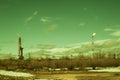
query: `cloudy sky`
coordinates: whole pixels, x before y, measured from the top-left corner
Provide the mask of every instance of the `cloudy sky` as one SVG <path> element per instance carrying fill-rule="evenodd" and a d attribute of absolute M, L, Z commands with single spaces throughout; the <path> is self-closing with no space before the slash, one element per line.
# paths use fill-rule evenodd
<path fill-rule="evenodd" d="M 22 39 L 22 46 L 24 47 L 24 51 L 27 52 L 41 48 L 42 45 L 47 45 L 47 47 L 67 47 L 65 46 L 81 43 L 87 42 L 91 42 L 91 37 L 93 32 L 97 33 L 96 34 L 95 40 L 97 41 L 104 40 L 110 40 L 108 39 L 115 41 L 119 39 L 120 35 L 120 0 L 0 0 L 0 52 L 8 52 L 16 54 L 17 52 L 17 40 L 20 35 Z"/>

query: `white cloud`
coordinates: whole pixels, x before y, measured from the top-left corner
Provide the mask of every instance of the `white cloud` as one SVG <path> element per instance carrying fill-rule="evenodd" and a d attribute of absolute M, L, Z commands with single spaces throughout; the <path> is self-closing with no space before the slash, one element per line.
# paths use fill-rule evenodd
<path fill-rule="evenodd" d="M 109 39 L 105 40 L 99 41 L 95 43 L 95 47 L 102 48 L 110 48 L 116 46 L 118 46 L 120 44 L 120 40 L 116 40 Z"/>
<path fill-rule="evenodd" d="M 115 31 L 113 29 L 109 28 L 105 28 L 104 31 Z"/>
<path fill-rule="evenodd" d="M 69 50 L 68 48 L 54 48 L 52 49 L 46 50 L 49 51 L 52 53 L 56 53 L 63 52 Z"/>
<path fill-rule="evenodd" d="M 54 21 L 58 21 L 64 19 L 61 17 L 41 17 L 40 20 L 40 22 L 45 23 L 53 22 Z"/>
<path fill-rule="evenodd" d="M 34 11 L 36 12 L 32 12 L 34 13 L 25 20 L 25 24 L 27 24 L 34 19 L 34 18 L 38 13 L 38 11 Z"/>
<path fill-rule="evenodd" d="M 75 45 L 71 47 L 70 51 L 75 52 L 73 53 L 79 52 L 83 52 L 83 53 L 88 51 L 92 51 L 93 47 L 95 48 L 96 49 L 106 49 L 113 48 L 120 45 L 120 39 L 114 39 L 116 40 L 110 39 L 107 39 L 103 40 L 99 40 L 95 41 L 94 47 L 92 44 L 92 42 L 85 42 L 81 44 Z"/>
<path fill-rule="evenodd" d="M 120 37 L 120 30 L 109 28 L 105 28 L 104 31 L 111 32 L 109 35 L 113 36 Z"/>
<path fill-rule="evenodd" d="M 31 16 L 27 18 L 26 21 L 27 22 L 31 21 L 33 18 L 33 16 Z"/>
<path fill-rule="evenodd" d="M 87 24 L 83 22 L 82 22 L 78 25 L 81 26 L 85 26 Z"/>
<path fill-rule="evenodd" d="M 120 37 L 120 30 L 116 31 L 115 31 L 112 33 L 110 35 L 118 37 Z"/>
<path fill-rule="evenodd" d="M 42 22 L 46 23 L 51 21 L 51 17 L 43 17 L 39 20 Z"/>
<path fill-rule="evenodd" d="M 47 56 L 45 57 L 50 56 L 54 56 L 58 55 L 62 56 L 67 55 L 65 56 L 74 55 L 79 55 L 81 53 L 86 53 L 92 51 L 93 47 L 92 43 L 90 42 L 85 42 L 76 44 L 75 45 L 68 48 L 69 47 L 57 47 L 53 45 L 40 45 L 41 48 L 41 46 L 45 49 L 39 48 L 38 50 L 31 52 L 31 56 L 33 57 L 33 56 L 37 58 L 39 58 L 43 56 Z M 106 39 L 104 40 L 99 40 L 95 41 L 95 42 L 94 46 L 95 50 L 99 50 L 102 49 L 103 50 L 104 48 L 105 51 L 111 49 L 109 50 L 114 50 L 115 47 L 120 45 L 120 39 Z"/>

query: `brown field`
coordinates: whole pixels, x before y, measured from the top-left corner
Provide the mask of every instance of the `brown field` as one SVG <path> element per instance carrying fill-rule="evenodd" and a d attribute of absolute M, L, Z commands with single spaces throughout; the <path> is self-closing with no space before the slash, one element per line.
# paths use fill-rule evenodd
<path fill-rule="evenodd" d="M 62 57 L 64 58 L 56 59 L 48 59 L 50 58 L 42 59 L 36 59 L 24 60 L 20 60 L 10 59 L 0 60 L 0 70 L 12 71 L 17 72 L 31 73 L 31 74 L 35 76 L 29 77 L 16 77 L 10 76 L 0 75 L 0 80 L 120 80 L 120 73 L 118 72 L 89 72 L 89 69 L 86 69 L 90 67 L 90 70 L 97 70 L 98 67 L 101 67 L 106 69 L 110 67 L 114 70 L 114 69 L 118 71 L 119 70 L 120 72 L 120 67 L 119 69 L 120 63 L 120 59 L 108 58 L 92 58 L 78 57 L 74 58 Z M 61 70 L 56 70 L 56 69 L 60 69 Z M 79 69 L 76 69 L 77 68 Z M 111 68 L 110 69 L 111 71 Z"/>
<path fill-rule="evenodd" d="M 29 72 L 35 75 L 34 77 L 25 77 L 27 78 L 23 77 L 13 77 L 0 75 L 0 80 L 120 80 L 120 73 L 107 73 L 103 72 L 105 73 L 101 72 L 83 72 L 72 71 L 68 72 Z"/>

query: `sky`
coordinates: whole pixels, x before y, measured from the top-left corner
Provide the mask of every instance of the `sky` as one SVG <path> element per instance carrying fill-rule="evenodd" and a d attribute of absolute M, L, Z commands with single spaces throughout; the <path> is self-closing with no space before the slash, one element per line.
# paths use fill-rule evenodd
<path fill-rule="evenodd" d="M 18 52 L 18 42 L 17 44 L 18 37 L 22 37 L 22 45 L 24 49 L 24 52 L 28 52 L 37 50 L 44 47 L 53 47 L 51 48 L 58 47 L 64 47 L 76 44 L 81 44 L 87 42 L 91 42 L 92 33 L 96 33 L 95 40 L 96 41 L 104 40 L 109 40 L 109 39 L 114 41 L 119 40 L 120 34 L 120 0 L 0 0 L 0 53 L 10 53 L 17 54 Z"/>

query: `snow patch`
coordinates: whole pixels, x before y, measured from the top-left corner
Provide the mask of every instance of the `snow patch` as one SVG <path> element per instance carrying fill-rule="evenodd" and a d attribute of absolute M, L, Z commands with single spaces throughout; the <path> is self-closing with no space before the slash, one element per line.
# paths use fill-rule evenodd
<path fill-rule="evenodd" d="M 112 68 L 104 68 L 97 70 L 88 70 L 91 72 L 120 72 L 120 67 L 114 67 Z"/>
<path fill-rule="evenodd" d="M 0 70 L 0 74 L 3 75 L 10 76 L 23 77 L 31 77 L 35 75 L 33 75 L 28 73 L 18 72 L 8 71 L 4 70 Z"/>

